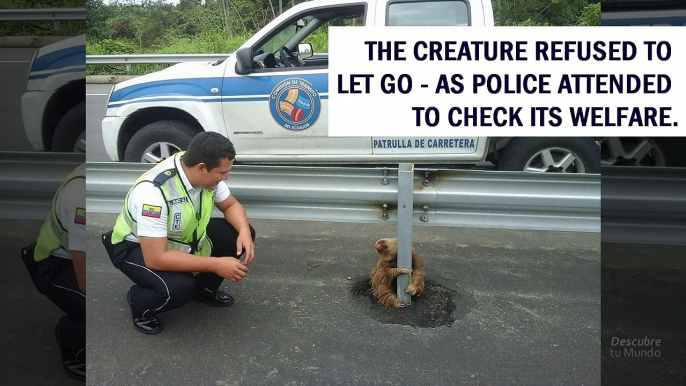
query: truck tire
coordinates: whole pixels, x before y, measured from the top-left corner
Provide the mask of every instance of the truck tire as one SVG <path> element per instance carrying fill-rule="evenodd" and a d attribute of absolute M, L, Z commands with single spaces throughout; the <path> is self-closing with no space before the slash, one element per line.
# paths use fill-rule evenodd
<path fill-rule="evenodd" d="M 58 152 L 69 152 L 86 153 L 86 113 L 85 102 L 81 102 L 69 110 L 58 123 L 54 132 L 51 143 L 51 151 Z"/>
<path fill-rule="evenodd" d="M 672 167 L 681 167 L 686 166 L 686 138 L 662 137 L 624 137 L 618 138 L 601 138 L 601 161 L 602 165 L 613 165 Z"/>
<path fill-rule="evenodd" d="M 127 145 L 124 159 L 126 162 L 147 163 L 157 163 L 179 151 L 185 150 L 197 132 L 195 128 L 185 122 L 168 120 L 162 121 L 154 122 L 145 126 L 137 132 L 136 132 Z"/>
<path fill-rule="evenodd" d="M 600 146 L 591 138 L 566 137 L 562 138 L 548 137 L 524 138 L 514 138 L 499 154 L 498 170 L 512 171 L 547 172 L 570 173 L 600 173 Z"/>

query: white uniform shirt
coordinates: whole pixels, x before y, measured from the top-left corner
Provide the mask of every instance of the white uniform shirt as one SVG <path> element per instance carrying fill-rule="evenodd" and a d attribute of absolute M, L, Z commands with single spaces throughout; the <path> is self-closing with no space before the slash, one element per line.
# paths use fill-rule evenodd
<path fill-rule="evenodd" d="M 58 248 L 52 251 L 51 255 L 58 257 L 71 259 L 70 251 L 86 251 L 86 202 L 85 191 L 86 187 L 85 178 L 75 178 L 66 184 L 61 191 L 57 200 L 57 217 L 62 225 L 68 232 L 69 245 Z"/>
<path fill-rule="evenodd" d="M 150 182 L 144 182 L 137 185 L 130 194 L 128 208 L 133 218 L 137 223 L 137 231 L 139 236 L 150 237 L 167 237 L 168 207 L 160 189 Z M 202 188 L 194 188 L 190 183 L 177 157 L 175 163 L 182 181 L 187 191 L 193 205 L 197 209 L 199 204 Z M 224 181 L 220 181 L 215 188 L 215 203 L 221 202 L 230 197 L 230 190 Z M 161 213 L 159 217 L 146 216 L 142 215 L 144 205 L 161 207 Z M 132 234 L 128 234 L 124 239 L 134 242 L 139 242 L 138 238 Z"/>

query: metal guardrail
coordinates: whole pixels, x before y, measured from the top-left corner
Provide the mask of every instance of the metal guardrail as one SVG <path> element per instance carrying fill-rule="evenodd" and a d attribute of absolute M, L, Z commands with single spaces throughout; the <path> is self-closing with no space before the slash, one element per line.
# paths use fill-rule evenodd
<path fill-rule="evenodd" d="M 632 244 L 665 245 L 686 246 L 686 168 L 602 167 L 602 242 Z"/>
<path fill-rule="evenodd" d="M 61 153 L 14 152 L 0 152 L 0 219 L 45 220 L 50 209 L 52 198 L 68 174 L 81 163 L 85 162 L 85 154 Z"/>
<path fill-rule="evenodd" d="M 124 54 L 120 55 L 86 55 L 86 64 L 96 64 L 100 65 L 107 64 L 171 64 L 196 61 L 216 61 L 228 57 L 230 54 L 147 54 Z"/>
<path fill-rule="evenodd" d="M 225 53 L 221 54 L 129 54 L 107 55 L 86 55 L 86 64 L 100 65 L 111 64 L 123 64 L 127 65 L 136 64 L 173 64 L 186 62 L 207 61 L 216 61 L 227 58 L 233 53 Z M 315 57 L 321 54 L 314 54 Z"/>
<path fill-rule="evenodd" d="M 86 20 L 86 12 L 85 8 L 45 8 L 43 9 L 0 9 L 0 21 L 71 21 Z"/>
<path fill-rule="evenodd" d="M 131 66 L 135 64 L 175 64 L 188 62 L 209 61 L 214 62 L 232 55 L 230 52 L 223 54 L 130 54 L 108 55 L 86 55 L 86 65 L 126 65 L 127 72 L 131 72 Z M 315 57 L 321 54 L 314 54 Z"/>
<path fill-rule="evenodd" d="M 413 182 L 413 224 L 440 226 L 593 232 L 600 232 L 600 176 L 584 174 L 542 174 L 486 171 L 442 170 L 415 170 Z M 234 165 L 228 183 L 232 192 L 246 208 L 250 218 L 370 223 L 397 223 L 398 182 L 397 169 L 332 167 L 302 167 L 280 166 Z M 87 163 L 87 210 L 91 212 L 117 213 L 121 210 L 124 198 L 135 179 L 151 166 L 143 164 L 119 163 Z M 222 216 L 218 211 L 213 215 Z"/>

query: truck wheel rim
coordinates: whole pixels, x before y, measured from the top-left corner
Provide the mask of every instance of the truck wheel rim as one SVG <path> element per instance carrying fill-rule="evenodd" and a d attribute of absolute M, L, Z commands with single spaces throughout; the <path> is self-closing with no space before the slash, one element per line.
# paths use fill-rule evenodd
<path fill-rule="evenodd" d="M 141 159 L 141 163 L 157 163 L 169 157 L 177 152 L 181 151 L 180 147 L 168 142 L 156 142 L 146 148 L 143 153 Z"/>
<path fill-rule="evenodd" d="M 532 172 L 567 173 L 585 173 L 586 169 L 585 165 L 579 156 L 572 151 L 568 149 L 557 147 L 546 148 L 534 154 L 526 163 L 523 171 Z"/>
<path fill-rule="evenodd" d="M 86 153 L 87 146 L 86 137 L 86 133 L 85 131 L 79 135 L 74 145 L 74 152 L 77 153 Z"/>
<path fill-rule="evenodd" d="M 601 164 L 606 165 L 652 166 L 666 166 L 666 157 L 663 150 L 654 142 L 647 138 L 628 137 L 624 138 L 618 138 L 604 138 L 601 142 Z"/>

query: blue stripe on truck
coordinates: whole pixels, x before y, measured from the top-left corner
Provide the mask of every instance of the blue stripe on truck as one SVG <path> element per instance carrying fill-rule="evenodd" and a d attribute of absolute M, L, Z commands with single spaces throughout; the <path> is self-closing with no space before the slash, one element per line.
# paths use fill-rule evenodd
<path fill-rule="evenodd" d="M 85 45 L 81 45 L 60 50 L 44 55 L 35 59 L 30 70 L 32 72 L 42 71 L 67 67 L 80 64 L 85 66 L 86 56 L 86 49 Z"/>
<path fill-rule="evenodd" d="M 240 97 L 238 98 L 222 98 L 226 102 L 253 101 L 268 100 L 271 92 L 276 84 L 285 79 L 298 78 L 308 81 L 320 93 L 328 93 L 328 74 L 296 74 L 292 75 L 264 76 L 248 76 L 232 78 L 223 78 L 219 77 L 209 78 L 177 79 L 147 82 L 130 86 L 113 92 L 108 103 L 125 104 L 146 101 L 131 101 L 136 98 L 151 97 L 188 96 L 190 100 L 196 101 L 200 98 L 219 96 L 210 92 L 212 88 L 221 88 L 223 97 Z M 213 102 L 219 100 L 213 99 L 205 102 Z M 185 100 L 180 97 L 172 100 Z M 324 95 L 321 99 L 327 99 Z"/>
<path fill-rule="evenodd" d="M 205 103 L 227 102 L 249 102 L 262 101 L 266 102 L 270 99 L 267 96 L 263 97 L 230 98 L 224 99 L 212 98 L 214 99 L 205 99 L 196 97 L 180 98 L 173 98 L 160 96 L 159 98 L 140 100 L 129 100 L 109 103 L 107 108 L 116 108 L 124 105 L 136 103 L 156 102 L 185 101 L 197 102 L 201 101 Z M 322 95 L 319 99 L 324 100 L 328 99 L 328 95 Z"/>

